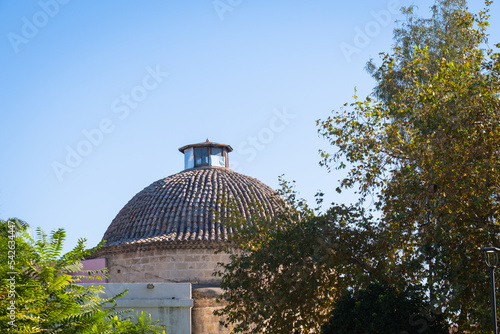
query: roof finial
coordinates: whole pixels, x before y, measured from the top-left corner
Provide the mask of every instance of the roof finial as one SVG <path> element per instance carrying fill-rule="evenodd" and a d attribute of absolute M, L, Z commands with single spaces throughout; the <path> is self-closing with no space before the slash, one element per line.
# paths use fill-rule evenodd
<path fill-rule="evenodd" d="M 208 137 L 206 140 L 207 143 L 211 141 L 210 140 Z"/>

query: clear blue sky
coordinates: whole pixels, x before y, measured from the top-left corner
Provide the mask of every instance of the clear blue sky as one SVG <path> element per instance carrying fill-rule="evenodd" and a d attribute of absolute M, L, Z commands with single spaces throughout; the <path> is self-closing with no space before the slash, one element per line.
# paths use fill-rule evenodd
<path fill-rule="evenodd" d="M 301 196 L 311 201 L 318 190 L 325 191 L 327 201 L 348 202 L 353 198 L 337 195 L 334 190 L 341 175 L 319 167 L 318 149 L 327 147 L 325 141 L 317 136 L 315 122 L 350 101 L 356 85 L 360 96 L 368 95 L 374 82 L 363 69 L 366 61 L 391 47 L 394 22 L 402 17 L 392 8 L 413 3 L 408 0 L 358 0 L 344 1 L 254 0 L 142 1 L 118 0 L 96 1 L 61 0 L 19 1 L 0 1 L 0 53 L 2 57 L 0 91 L 3 109 L 0 115 L 0 218 L 18 217 L 47 231 L 60 227 L 68 231 L 67 249 L 81 237 L 87 238 L 90 247 L 98 243 L 114 216 L 138 192 L 153 182 L 183 170 L 183 159 L 178 147 L 207 139 L 231 145 L 230 163 L 234 169 L 276 188 L 279 174 L 296 181 Z M 494 3 L 492 9 L 492 42 L 500 42 L 500 4 Z M 425 13 L 433 1 L 416 2 Z M 472 7 L 476 10 L 481 7 L 478 0 Z M 358 31 L 369 32 L 363 39 Z"/>

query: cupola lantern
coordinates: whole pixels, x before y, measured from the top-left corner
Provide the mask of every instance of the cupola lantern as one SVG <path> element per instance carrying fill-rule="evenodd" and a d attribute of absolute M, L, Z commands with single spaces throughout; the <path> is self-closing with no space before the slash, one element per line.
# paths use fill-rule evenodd
<path fill-rule="evenodd" d="M 203 167 L 216 167 L 229 168 L 228 153 L 232 151 L 232 147 L 229 145 L 211 142 L 208 138 L 205 142 L 201 143 L 187 145 L 180 148 L 178 150 L 184 154 L 185 169 L 189 169 Z"/>

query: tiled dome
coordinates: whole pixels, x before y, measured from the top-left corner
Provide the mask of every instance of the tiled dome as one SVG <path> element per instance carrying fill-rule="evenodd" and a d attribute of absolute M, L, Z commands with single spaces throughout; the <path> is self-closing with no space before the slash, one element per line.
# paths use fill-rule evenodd
<path fill-rule="evenodd" d="M 170 243 L 209 242 L 226 240 L 233 231 L 224 227 L 217 221 L 216 212 L 220 212 L 221 208 L 220 200 L 231 198 L 238 204 L 239 210 L 249 218 L 250 214 L 249 206 L 259 202 L 263 208 L 261 214 L 266 217 L 273 216 L 276 205 L 275 191 L 258 180 L 235 172 L 227 168 L 207 166 L 188 169 L 176 174 L 157 181 L 138 193 L 124 206 L 109 226 L 103 238 L 108 246 L 131 244 L 158 243 Z"/>

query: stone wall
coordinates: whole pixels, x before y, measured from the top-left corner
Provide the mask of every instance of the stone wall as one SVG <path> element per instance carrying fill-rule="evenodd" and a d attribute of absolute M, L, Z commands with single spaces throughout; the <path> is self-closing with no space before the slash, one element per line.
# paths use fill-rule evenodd
<path fill-rule="evenodd" d="M 214 254 L 217 245 L 206 247 L 170 247 L 163 244 L 155 245 L 135 245 L 131 247 L 110 247 L 99 250 L 99 257 L 106 258 L 108 271 L 108 283 L 116 283 L 108 286 L 120 286 L 119 282 L 127 285 L 131 283 L 156 283 L 178 283 L 189 283 L 194 284 L 192 300 L 191 319 L 191 334 L 226 334 L 231 331 L 220 324 L 220 318 L 213 315 L 214 310 L 219 309 L 225 305 L 217 302 L 217 298 L 223 293 L 219 287 L 221 278 L 211 275 L 217 268 L 217 262 L 229 263 L 229 254 Z M 128 307 L 135 309 L 145 309 L 137 307 L 132 300 Z M 161 312 L 170 312 L 170 307 Z M 168 303 L 176 301 L 168 298 Z"/>
<path fill-rule="evenodd" d="M 192 310 L 192 333 L 201 334 L 223 334 L 230 333 L 230 328 L 226 328 L 220 324 L 221 318 L 215 316 L 212 312 L 221 308 L 226 304 L 217 302 L 217 298 L 222 294 L 222 290 L 219 288 L 199 288 L 193 287 L 192 293 L 194 304 Z"/>
<path fill-rule="evenodd" d="M 216 269 L 218 262 L 228 262 L 230 257 L 226 254 L 214 254 L 215 249 L 207 248 L 183 248 L 179 249 L 163 248 L 156 248 L 142 249 L 138 248 L 115 252 L 104 255 L 106 257 L 109 274 L 108 282 L 113 283 L 166 282 L 189 282 L 195 284 L 220 284 L 220 279 L 211 275 Z"/>

